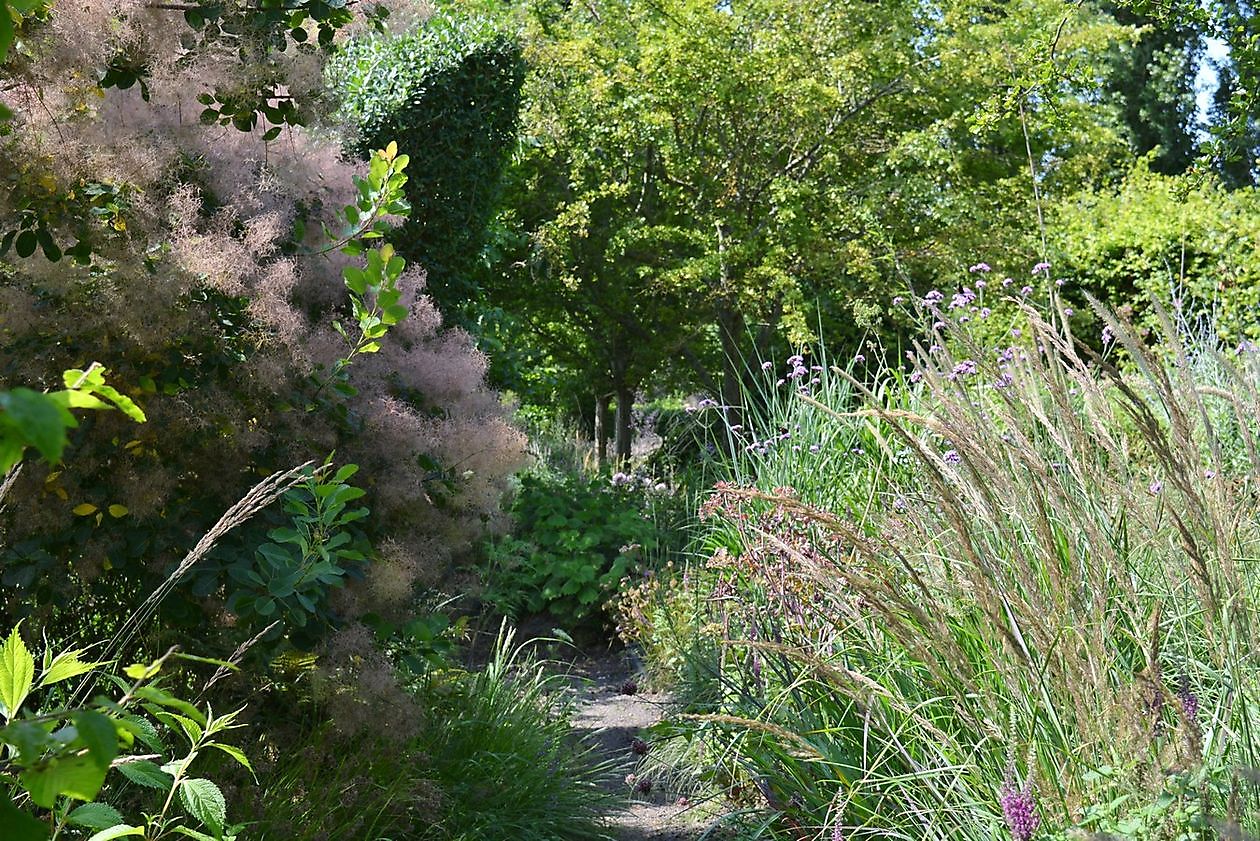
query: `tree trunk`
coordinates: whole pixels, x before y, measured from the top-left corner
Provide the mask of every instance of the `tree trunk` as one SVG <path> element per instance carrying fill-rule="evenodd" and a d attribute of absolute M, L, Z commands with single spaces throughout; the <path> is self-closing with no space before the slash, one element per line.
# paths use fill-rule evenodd
<path fill-rule="evenodd" d="M 728 303 L 721 303 L 716 311 L 723 356 L 723 375 L 721 385 L 721 400 L 724 416 L 728 425 L 742 424 L 742 382 L 746 367 L 741 345 L 746 332 L 744 320 L 741 313 Z"/>
<path fill-rule="evenodd" d="M 631 456 L 632 440 L 632 431 L 631 422 L 633 402 L 633 393 L 627 386 L 618 386 L 616 393 L 615 439 L 616 447 L 616 463 L 619 470 L 628 470 Z"/>
<path fill-rule="evenodd" d="M 597 463 L 600 470 L 604 469 L 607 464 L 608 456 L 609 432 L 607 421 L 607 416 L 609 408 L 609 394 L 601 394 L 596 397 L 596 403 L 594 423 L 594 435 L 597 452 Z"/>

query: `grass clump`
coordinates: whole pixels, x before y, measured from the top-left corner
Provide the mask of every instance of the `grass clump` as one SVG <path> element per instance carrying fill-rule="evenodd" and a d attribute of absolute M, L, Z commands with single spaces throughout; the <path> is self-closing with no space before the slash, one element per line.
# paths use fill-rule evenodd
<path fill-rule="evenodd" d="M 674 673 L 699 684 L 677 725 L 707 749 L 713 776 L 743 813 L 760 816 L 758 836 L 928 839 L 1201 838 L 1256 833 L 1260 804 L 1251 769 L 1260 768 L 1260 676 L 1255 648 L 1260 502 L 1256 495 L 1260 367 L 1255 355 L 1186 345 L 1168 320 L 1159 339 L 1146 338 L 1099 307 L 1108 334 L 1103 353 L 1075 341 L 1058 306 L 1047 316 L 1021 304 L 1007 309 L 1008 328 L 976 331 L 937 297 L 923 302 L 936 324 L 927 342 L 910 352 L 910 371 L 849 372 L 792 359 L 777 399 L 748 401 L 768 408 L 751 420 L 730 475 L 707 502 L 706 562 L 622 612 L 624 633 L 675 656 Z M 696 605 L 695 619 L 666 625 L 654 619 L 663 603 Z M 676 627 L 689 629 L 689 645 L 674 645 Z"/>
<path fill-rule="evenodd" d="M 579 743 L 568 724 L 571 710 L 565 694 L 567 678 L 550 672 L 507 632 L 501 634 L 486 668 L 474 673 L 434 671 L 427 676 L 417 691 L 436 724 L 425 729 L 416 746 L 427 758 L 432 778 L 442 797 L 441 816 L 421 838 L 448 841 L 495 839 L 519 841 L 579 841 L 607 837 L 603 818 L 616 808 L 608 789 L 602 786 L 611 769 L 593 755 L 593 747 Z"/>

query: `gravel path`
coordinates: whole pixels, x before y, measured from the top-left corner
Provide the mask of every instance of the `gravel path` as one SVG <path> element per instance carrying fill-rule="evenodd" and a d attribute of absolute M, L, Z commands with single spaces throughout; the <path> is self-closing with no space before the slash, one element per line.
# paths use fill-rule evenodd
<path fill-rule="evenodd" d="M 577 696 L 578 708 L 573 723 L 578 733 L 598 745 L 603 755 L 615 761 L 620 769 L 613 784 L 620 794 L 632 799 L 627 810 L 613 817 L 613 836 L 620 841 L 696 841 L 705 831 L 685 801 L 680 802 L 678 793 L 654 784 L 650 794 L 636 793 L 622 778 L 634 772 L 638 758 L 632 750 L 632 741 L 642 735 L 644 730 L 660 720 L 670 697 L 664 694 L 637 690 L 634 669 L 624 656 L 611 655 L 579 665 L 575 673 L 584 679 Z M 623 690 L 636 689 L 632 694 Z"/>

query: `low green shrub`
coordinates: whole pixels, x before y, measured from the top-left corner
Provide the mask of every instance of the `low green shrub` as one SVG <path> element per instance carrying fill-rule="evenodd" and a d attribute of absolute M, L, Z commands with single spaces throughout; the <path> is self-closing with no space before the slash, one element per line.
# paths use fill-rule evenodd
<path fill-rule="evenodd" d="M 640 571 L 662 550 L 662 536 L 654 515 L 657 502 L 669 496 L 665 485 L 619 473 L 610 479 L 533 473 L 523 476 L 511 510 L 515 524 L 514 534 L 488 543 L 482 573 L 485 588 L 482 598 L 501 614 L 513 618 L 546 612 L 558 620 L 576 626 L 602 620 L 604 604 L 624 578 Z"/>
<path fill-rule="evenodd" d="M 1142 163 L 1116 189 L 1082 193 L 1058 204 L 1053 232 L 1056 271 L 1113 306 L 1134 306 L 1145 325 L 1158 330 L 1158 320 L 1150 302 L 1175 310 L 1205 306 L 1213 310 L 1213 326 L 1229 343 L 1260 339 L 1260 322 L 1253 316 L 1260 301 L 1260 262 L 1253 244 L 1260 235 L 1260 194 L 1253 190 L 1228 190 L 1213 177 L 1167 176 L 1152 172 Z"/>

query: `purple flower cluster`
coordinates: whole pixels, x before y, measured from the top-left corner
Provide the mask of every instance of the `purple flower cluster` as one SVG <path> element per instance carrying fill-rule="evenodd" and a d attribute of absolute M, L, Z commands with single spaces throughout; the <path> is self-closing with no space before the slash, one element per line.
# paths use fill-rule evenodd
<path fill-rule="evenodd" d="M 1030 784 L 1026 783 L 1022 788 L 1015 785 L 1013 770 L 1008 770 L 1006 778 L 999 791 L 1000 803 L 1005 821 L 1015 841 L 1031 841 L 1040 824 L 1040 818 L 1036 811 L 1036 801 Z"/>
<path fill-rule="evenodd" d="M 1191 690 L 1188 677 L 1183 675 L 1179 681 L 1179 686 L 1176 695 L 1186 718 L 1193 721 L 1197 718 L 1200 704 L 1198 696 Z"/>
<path fill-rule="evenodd" d="M 976 300 L 976 294 L 969 287 L 965 287 L 959 292 L 954 294 L 949 305 L 949 309 L 964 309 Z"/>
<path fill-rule="evenodd" d="M 1032 275 L 1043 274 L 1048 276 L 1051 266 L 1049 262 L 1042 261 L 1033 266 L 1032 271 Z"/>
<path fill-rule="evenodd" d="M 946 377 L 952 381 L 958 378 L 976 374 L 978 370 L 977 363 L 973 360 L 968 359 L 958 362 Z"/>

